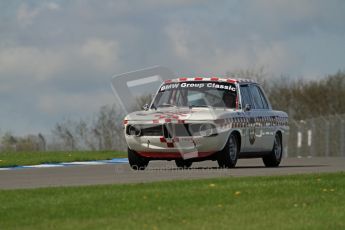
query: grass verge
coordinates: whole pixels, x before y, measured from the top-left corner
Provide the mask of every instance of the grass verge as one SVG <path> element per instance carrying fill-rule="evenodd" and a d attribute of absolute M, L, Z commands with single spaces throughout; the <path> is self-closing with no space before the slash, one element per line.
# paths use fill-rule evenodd
<path fill-rule="evenodd" d="M 299 175 L 289 176 L 267 177 L 228 178 L 186 181 L 160 182 L 140 184 L 73 187 L 57 188 L 47 188 L 24 190 L 0 190 L 0 229 L 199 229 L 345 229 L 345 173 Z"/>
<path fill-rule="evenodd" d="M 82 151 L 60 152 L 55 152 L 0 152 L 0 167 L 9 167 L 27 165 L 33 165 L 47 163 L 59 163 L 64 162 L 83 161 L 100 160 L 104 160 L 116 158 L 121 157 L 127 157 L 127 153 L 116 151 Z"/>

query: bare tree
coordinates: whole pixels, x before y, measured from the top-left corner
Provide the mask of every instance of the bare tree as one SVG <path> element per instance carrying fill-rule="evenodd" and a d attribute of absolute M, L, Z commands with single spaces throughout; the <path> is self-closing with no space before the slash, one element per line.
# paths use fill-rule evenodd
<path fill-rule="evenodd" d="M 55 128 L 52 130 L 53 134 L 61 140 L 66 149 L 73 150 L 80 149 L 101 150 L 124 149 L 125 144 L 124 144 L 122 120 L 125 114 L 115 105 L 105 105 L 107 106 L 102 106 L 97 114 L 94 118 L 92 122 L 87 122 L 81 119 L 77 122 L 69 120 L 64 121 L 56 124 Z"/>
<path fill-rule="evenodd" d="M 75 142 L 75 138 L 72 133 L 74 123 L 71 121 L 69 120 L 61 123 L 57 123 L 55 127 L 52 131 L 52 133 L 61 139 L 63 143 L 64 148 L 62 149 L 71 150 L 75 150 L 76 148 Z"/>
<path fill-rule="evenodd" d="M 257 68 L 241 69 L 236 70 L 229 72 L 231 71 L 226 72 L 225 76 L 228 78 L 234 78 L 247 79 L 251 79 L 256 81 L 266 86 L 266 85 L 268 82 L 269 75 L 266 71 L 265 67 L 263 66 Z"/>
<path fill-rule="evenodd" d="M 40 133 L 38 134 L 39 144 L 39 149 L 45 151 L 46 151 L 46 140 L 42 134 Z"/>
<path fill-rule="evenodd" d="M 111 106 L 103 106 L 100 110 L 98 114 L 97 119 L 93 126 L 94 134 L 98 137 L 99 141 L 100 149 L 118 149 L 123 144 L 122 137 L 123 135 L 122 120 L 124 116 L 123 112 L 120 111 L 117 106 L 113 105 Z"/>
<path fill-rule="evenodd" d="M 13 136 L 11 132 L 6 132 L 3 136 L 1 140 L 1 142 L 3 149 L 8 151 L 9 150 L 16 150 L 17 139 Z"/>
<path fill-rule="evenodd" d="M 80 145 L 85 147 L 86 148 L 91 150 L 95 150 L 97 149 L 96 145 L 90 125 L 92 125 L 81 119 L 80 120 L 77 124 L 76 123 L 75 130 L 76 134 L 80 142 L 81 142 Z"/>

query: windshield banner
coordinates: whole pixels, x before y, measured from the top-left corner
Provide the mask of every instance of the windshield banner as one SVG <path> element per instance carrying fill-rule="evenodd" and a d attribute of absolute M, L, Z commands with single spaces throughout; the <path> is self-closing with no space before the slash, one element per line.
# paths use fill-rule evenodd
<path fill-rule="evenodd" d="M 215 89 L 219 89 L 228 90 L 234 92 L 236 92 L 236 87 L 233 85 L 228 83 L 224 83 L 206 82 L 184 82 L 182 83 L 175 83 L 163 84 L 165 85 L 161 86 L 160 91 L 164 91 L 173 89 L 190 88 L 206 89 L 208 88 Z"/>

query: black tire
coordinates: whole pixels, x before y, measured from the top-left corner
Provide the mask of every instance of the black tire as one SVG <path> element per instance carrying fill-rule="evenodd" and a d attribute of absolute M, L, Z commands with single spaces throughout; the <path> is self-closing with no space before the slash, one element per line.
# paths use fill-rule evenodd
<path fill-rule="evenodd" d="M 128 148 L 128 157 L 129 163 L 132 169 L 137 170 L 145 170 L 149 162 L 149 160 L 138 155 L 137 152 L 134 151 Z"/>
<path fill-rule="evenodd" d="M 218 151 L 217 160 L 218 164 L 220 168 L 232 168 L 236 166 L 237 161 L 239 153 L 240 148 L 239 147 L 239 142 L 237 138 L 234 134 L 231 134 L 224 148 L 219 153 Z"/>
<path fill-rule="evenodd" d="M 283 149 L 282 140 L 281 136 L 277 133 L 275 136 L 275 138 L 272 150 L 270 154 L 269 155 L 262 158 L 265 166 L 268 167 L 278 167 L 281 161 L 283 153 Z"/>
<path fill-rule="evenodd" d="M 178 168 L 186 169 L 191 167 L 191 166 L 193 162 L 189 160 L 178 159 L 174 161 L 176 162 L 175 163 Z"/>

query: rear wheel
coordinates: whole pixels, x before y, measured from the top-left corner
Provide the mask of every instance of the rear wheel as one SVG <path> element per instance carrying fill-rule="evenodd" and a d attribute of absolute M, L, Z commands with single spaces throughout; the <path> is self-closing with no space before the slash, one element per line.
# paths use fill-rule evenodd
<path fill-rule="evenodd" d="M 239 142 L 234 134 L 231 134 L 224 148 L 219 152 L 218 153 L 217 160 L 219 167 L 224 168 L 234 168 L 237 162 L 239 151 Z"/>
<path fill-rule="evenodd" d="M 188 160 L 178 159 L 174 161 L 176 162 L 175 163 L 178 168 L 182 168 L 187 169 L 185 168 L 190 168 L 193 162 Z"/>
<path fill-rule="evenodd" d="M 137 170 L 144 170 L 147 166 L 149 162 L 149 160 L 138 155 L 138 153 L 128 148 L 128 157 L 129 163 L 132 169 Z"/>
<path fill-rule="evenodd" d="M 270 154 L 269 155 L 262 158 L 264 163 L 266 167 L 275 167 L 279 166 L 280 163 L 282 158 L 283 148 L 282 144 L 282 140 L 281 136 L 277 133 L 275 136 L 275 138 L 273 148 Z"/>

